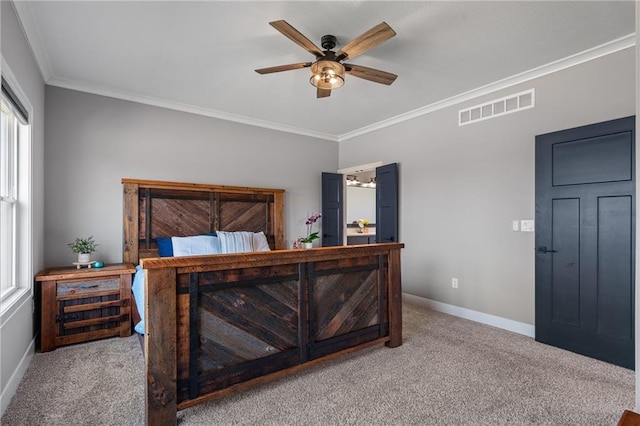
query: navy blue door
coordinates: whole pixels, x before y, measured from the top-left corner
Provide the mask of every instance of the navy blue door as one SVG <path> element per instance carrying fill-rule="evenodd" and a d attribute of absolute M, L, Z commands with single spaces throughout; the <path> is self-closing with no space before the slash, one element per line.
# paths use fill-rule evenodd
<path fill-rule="evenodd" d="M 536 341 L 548 344 L 633 369 L 634 365 L 634 327 L 635 209 L 634 192 L 635 170 L 634 165 L 635 117 L 622 119 L 536 136 L 536 214 L 535 313 Z"/>
<path fill-rule="evenodd" d="M 343 215 L 344 204 L 343 175 L 339 174 L 323 172 L 322 175 L 322 247 L 343 245 L 343 230 L 344 226 Z"/>
<path fill-rule="evenodd" d="M 398 242 L 398 170 L 397 163 L 393 163 L 376 168 L 376 242 L 380 243 L 389 242 Z"/>

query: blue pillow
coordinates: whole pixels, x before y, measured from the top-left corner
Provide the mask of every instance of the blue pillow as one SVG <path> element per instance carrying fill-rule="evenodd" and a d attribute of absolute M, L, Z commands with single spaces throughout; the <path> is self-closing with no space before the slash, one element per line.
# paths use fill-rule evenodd
<path fill-rule="evenodd" d="M 156 238 L 157 245 L 160 258 L 161 257 L 173 257 L 173 248 L 172 241 L 171 237 L 160 237 Z"/>

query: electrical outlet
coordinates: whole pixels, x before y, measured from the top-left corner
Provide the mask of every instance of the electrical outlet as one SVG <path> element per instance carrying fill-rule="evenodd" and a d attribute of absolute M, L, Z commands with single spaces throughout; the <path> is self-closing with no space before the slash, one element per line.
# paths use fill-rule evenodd
<path fill-rule="evenodd" d="M 457 289 L 458 287 L 458 279 L 456 278 L 452 278 L 451 282 L 452 288 L 453 288 Z"/>

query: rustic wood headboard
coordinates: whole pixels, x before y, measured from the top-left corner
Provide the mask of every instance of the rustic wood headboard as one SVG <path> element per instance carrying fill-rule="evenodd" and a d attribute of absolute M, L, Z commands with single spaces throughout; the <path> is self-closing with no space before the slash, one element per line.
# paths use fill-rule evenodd
<path fill-rule="evenodd" d="M 218 231 L 239 231 L 264 232 L 272 249 L 285 249 L 284 228 L 284 190 L 278 189 L 257 188 L 142 180 L 123 178 L 123 210 L 124 214 L 123 241 L 123 261 L 138 264 L 140 259 L 159 256 L 155 238 L 164 237 L 197 235 Z"/>

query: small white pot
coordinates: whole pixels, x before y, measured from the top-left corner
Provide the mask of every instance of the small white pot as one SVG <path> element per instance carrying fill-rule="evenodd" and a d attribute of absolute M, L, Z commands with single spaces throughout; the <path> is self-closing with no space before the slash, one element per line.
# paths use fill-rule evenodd
<path fill-rule="evenodd" d="M 90 261 L 91 254 L 89 253 L 78 253 L 78 263 L 89 263 Z"/>
<path fill-rule="evenodd" d="M 312 249 L 313 247 L 313 243 L 311 242 L 307 243 L 309 242 L 303 242 L 302 245 L 303 243 L 303 248 L 306 249 Z"/>

